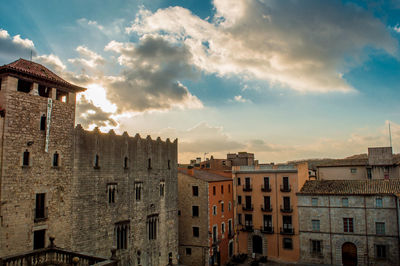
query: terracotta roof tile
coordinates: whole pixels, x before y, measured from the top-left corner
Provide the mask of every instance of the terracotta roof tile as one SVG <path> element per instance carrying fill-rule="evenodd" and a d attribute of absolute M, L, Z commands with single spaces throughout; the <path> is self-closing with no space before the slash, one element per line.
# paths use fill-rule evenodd
<path fill-rule="evenodd" d="M 198 170 L 194 170 L 193 168 L 193 175 L 191 175 L 189 176 L 203 180 L 207 182 L 229 181 L 232 181 L 232 178 L 230 178 L 220 175 L 206 171 Z M 179 173 L 180 172 L 184 174 L 189 175 L 186 170 L 179 169 Z"/>
<path fill-rule="evenodd" d="M 31 76 L 40 79 L 52 82 L 73 90 L 78 91 L 83 91 L 87 89 L 70 83 L 66 81 L 54 73 L 44 66 L 34 62 L 20 58 L 20 59 L 15 61 L 11 63 L 0 67 L 0 72 L 4 72 L 15 71 L 15 72 Z"/>
<path fill-rule="evenodd" d="M 382 180 L 318 180 L 306 181 L 306 182 L 298 194 L 359 194 L 363 195 L 368 194 L 396 194 L 400 193 L 400 179 Z"/>

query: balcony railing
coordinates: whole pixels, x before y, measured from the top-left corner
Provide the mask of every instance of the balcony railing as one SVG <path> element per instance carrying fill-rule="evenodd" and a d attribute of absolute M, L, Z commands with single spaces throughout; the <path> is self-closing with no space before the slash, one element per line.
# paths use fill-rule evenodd
<path fill-rule="evenodd" d="M 264 212 L 272 212 L 272 208 L 271 205 L 267 206 L 265 205 L 261 205 L 261 210 Z"/>
<path fill-rule="evenodd" d="M 253 232 L 254 231 L 253 226 L 254 225 L 246 225 L 240 230 L 248 232 Z"/>
<path fill-rule="evenodd" d="M 280 191 L 283 192 L 291 192 L 291 185 L 286 185 L 288 186 L 282 185 L 280 187 Z"/>
<path fill-rule="evenodd" d="M 280 228 L 280 234 L 285 235 L 294 235 L 294 228 Z"/>
<path fill-rule="evenodd" d="M 242 188 L 244 192 L 248 192 L 252 191 L 252 185 L 244 185 Z"/>
<path fill-rule="evenodd" d="M 280 208 L 281 212 L 286 213 L 292 213 L 293 211 L 293 210 L 292 206 L 282 206 L 281 204 Z"/>
<path fill-rule="evenodd" d="M 264 192 L 271 192 L 271 187 L 268 183 L 267 186 L 265 183 L 263 186 L 262 184 L 261 191 Z"/>
<path fill-rule="evenodd" d="M 35 265 L 39 266 L 50 265 L 62 265 L 67 266 L 78 265 L 117 266 L 118 261 L 116 257 L 115 250 L 112 250 L 112 255 L 111 259 L 104 257 L 93 256 L 86 254 L 74 252 L 59 248 L 54 245 L 54 238 L 50 238 L 51 244 L 46 248 L 36 250 L 9 256 L 0 258 L 0 265 L 3 266 L 26 265 Z"/>
<path fill-rule="evenodd" d="M 243 212 L 244 211 L 253 211 L 253 204 L 250 205 L 246 204 L 244 205 L 242 205 Z"/>
<path fill-rule="evenodd" d="M 261 226 L 260 229 L 261 232 L 267 234 L 273 234 L 274 232 L 274 230 L 272 226 Z"/>
<path fill-rule="evenodd" d="M 48 207 L 44 207 L 46 208 L 38 208 L 40 209 L 36 208 L 34 210 L 34 222 L 38 222 L 47 220 L 48 216 Z"/>

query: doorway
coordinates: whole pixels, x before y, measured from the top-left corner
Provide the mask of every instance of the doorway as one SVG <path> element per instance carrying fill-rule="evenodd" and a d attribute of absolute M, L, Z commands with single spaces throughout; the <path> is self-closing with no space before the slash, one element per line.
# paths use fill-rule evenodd
<path fill-rule="evenodd" d="M 343 244 L 342 249 L 342 260 L 343 266 L 356 266 L 357 264 L 357 248 L 354 243 L 349 242 L 347 242 Z"/>
<path fill-rule="evenodd" d="M 253 247 L 253 253 L 260 254 L 264 253 L 263 252 L 262 242 L 262 238 L 260 236 L 256 235 L 254 235 L 252 239 Z"/>

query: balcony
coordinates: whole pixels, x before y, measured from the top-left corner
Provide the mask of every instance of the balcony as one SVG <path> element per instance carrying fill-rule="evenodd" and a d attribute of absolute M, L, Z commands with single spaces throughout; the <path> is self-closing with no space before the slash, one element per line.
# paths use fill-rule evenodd
<path fill-rule="evenodd" d="M 286 228 L 280 228 L 280 234 L 285 235 L 294 235 L 294 228 L 290 227 Z M 290 226 L 292 226 L 291 224 Z"/>
<path fill-rule="evenodd" d="M 291 185 L 285 185 L 287 186 L 281 185 L 280 187 L 280 191 L 283 192 L 291 192 Z"/>
<path fill-rule="evenodd" d="M 265 183 L 263 186 L 262 184 L 261 191 L 264 192 L 271 192 L 271 187 L 268 183 L 267 186 Z"/>
<path fill-rule="evenodd" d="M 253 226 L 254 225 L 246 225 L 242 227 L 241 231 L 249 232 L 253 232 L 254 231 Z"/>
<path fill-rule="evenodd" d="M 274 232 L 274 230 L 272 226 L 261 226 L 260 229 L 261 232 L 267 234 L 273 234 Z"/>
<path fill-rule="evenodd" d="M 253 211 L 253 204 L 249 205 L 250 204 L 246 204 L 242 206 L 243 211 Z"/>
<path fill-rule="evenodd" d="M 263 205 L 261 205 L 261 210 L 264 212 L 272 212 L 273 209 L 272 209 L 271 205 L 267 206 Z"/>
<path fill-rule="evenodd" d="M 252 185 L 249 185 L 247 184 L 243 186 L 242 189 L 244 192 L 251 192 L 252 190 Z"/>
<path fill-rule="evenodd" d="M 48 207 L 44 207 L 46 208 L 35 208 L 34 211 L 34 222 L 39 222 L 44 221 L 48 219 Z"/>
<path fill-rule="evenodd" d="M 35 265 L 39 266 L 52 265 L 63 265 L 65 266 L 80 265 L 117 266 L 118 261 L 116 255 L 115 249 L 112 250 L 112 255 L 110 259 L 105 257 L 92 256 L 86 253 L 82 253 L 74 252 L 59 248 L 54 245 L 54 238 L 50 237 L 50 245 L 46 248 L 26 252 L 18 254 L 0 258 L 0 265 L 8 266 L 15 265 Z"/>
<path fill-rule="evenodd" d="M 281 212 L 286 213 L 292 213 L 293 211 L 293 210 L 292 206 L 282 206 L 281 204 L 280 208 Z"/>

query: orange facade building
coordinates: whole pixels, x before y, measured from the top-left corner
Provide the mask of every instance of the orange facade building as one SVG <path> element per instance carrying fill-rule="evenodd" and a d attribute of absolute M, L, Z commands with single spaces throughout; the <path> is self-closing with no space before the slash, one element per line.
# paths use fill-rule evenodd
<path fill-rule="evenodd" d="M 180 263 L 187 265 L 225 265 L 234 252 L 234 214 L 233 191 L 233 183 L 232 178 L 214 173 L 209 171 L 189 169 L 179 169 L 178 177 L 179 217 L 179 247 Z"/>
<path fill-rule="evenodd" d="M 308 180 L 308 167 L 307 163 L 295 165 L 266 165 L 244 166 L 233 166 L 232 171 L 234 180 L 235 206 L 235 233 L 235 254 L 247 253 L 251 256 L 266 256 L 270 259 L 281 261 L 293 262 L 298 261 L 300 256 L 297 199 L 296 193 L 299 192 L 306 180 Z"/>

